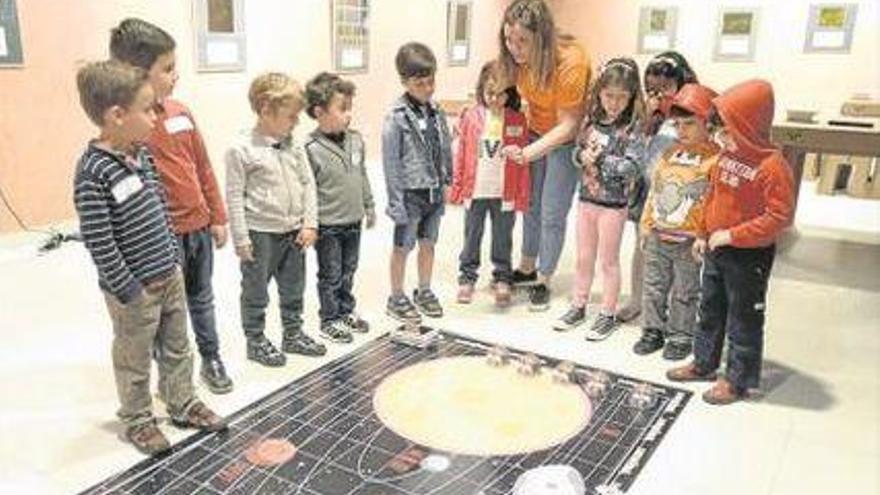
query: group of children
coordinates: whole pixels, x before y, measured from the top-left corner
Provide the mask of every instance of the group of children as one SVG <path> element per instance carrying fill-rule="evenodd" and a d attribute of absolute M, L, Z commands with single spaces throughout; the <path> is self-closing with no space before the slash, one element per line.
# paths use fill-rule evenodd
<path fill-rule="evenodd" d="M 364 138 L 350 127 L 355 85 L 334 74 L 320 73 L 303 86 L 283 73 L 260 74 L 251 84 L 248 96 L 257 123 L 239 136 L 226 153 L 226 203 L 225 207 L 201 136 L 189 109 L 170 97 L 177 79 L 174 39 L 160 28 L 139 19 L 125 19 L 113 30 L 110 41 L 112 60 L 88 64 L 76 74 L 81 104 L 101 133 L 90 143 L 76 167 L 74 198 L 85 243 L 94 261 L 114 330 L 113 363 L 126 438 L 144 453 L 155 454 L 170 448 L 153 415 L 149 391 L 151 359 L 159 364 L 159 392 L 175 424 L 216 432 L 226 424 L 193 394 L 193 363 L 186 333 L 188 313 L 201 359 L 200 378 L 213 393 L 228 393 L 234 388 L 220 357 L 212 290 L 213 250 L 231 240 L 241 268 L 240 312 L 248 359 L 269 367 L 284 366 L 287 354 L 323 356 L 327 348 L 304 332 L 302 319 L 306 249 L 314 247 L 318 258 L 319 335 L 334 343 L 352 342 L 352 332 L 368 332 L 369 324 L 357 314 L 352 288 L 359 257 L 361 229 L 376 223 L 375 206 L 366 169 Z M 756 384 L 760 366 L 764 295 L 773 255 L 773 237 L 791 220 L 791 176 L 767 139 L 773 104 L 769 84 L 751 81 L 720 96 L 703 86 L 676 80 L 673 88 L 650 88 L 646 109 L 637 65 L 621 57 L 605 64 L 592 88 L 571 164 L 581 176 L 577 234 L 577 273 L 571 307 L 553 327 L 565 331 L 583 324 L 597 258 L 603 277 L 602 306 L 587 336 L 594 341 L 607 337 L 618 324 L 619 249 L 627 217 L 639 222 L 639 246 L 645 249 L 644 332 L 633 350 L 642 355 L 664 348 L 664 357 L 678 360 L 690 354 L 701 287 L 702 300 L 694 363 L 669 372 L 672 380 L 714 380 L 726 327 L 731 341 L 726 390 L 713 390 L 715 402 L 735 401 Z M 517 92 L 492 62 L 482 68 L 476 89 L 477 104 L 462 115 L 455 146 L 444 113 L 433 100 L 436 59 L 428 46 L 413 42 L 400 47 L 395 63 L 405 91 L 386 115 L 382 133 L 382 157 L 388 201 L 385 211 L 394 224 L 387 315 L 409 324 L 444 314 L 431 285 L 435 246 L 446 201 L 466 206 L 464 245 L 460 254 L 458 303 L 472 302 L 478 277 L 485 216 L 491 217 L 492 288 L 497 306 L 509 306 L 514 279 L 511 258 L 515 214 L 529 208 L 529 167 L 514 158 L 530 137 Z M 264 334 L 269 281 L 276 282 L 283 332 L 280 349 Z M 404 289 L 406 260 L 417 244 L 418 284 L 410 297 Z M 303 110 L 318 123 L 303 145 L 290 137 Z M 648 158 L 660 156 L 648 188 Z M 701 284 L 700 263 L 691 253 L 704 258 Z"/>

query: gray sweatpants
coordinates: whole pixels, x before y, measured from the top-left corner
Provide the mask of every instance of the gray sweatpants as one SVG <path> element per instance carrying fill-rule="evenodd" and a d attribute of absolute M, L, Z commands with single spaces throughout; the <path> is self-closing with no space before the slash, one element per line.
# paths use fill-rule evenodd
<path fill-rule="evenodd" d="M 671 242 L 660 240 L 656 234 L 650 233 L 646 240 L 643 304 L 643 324 L 645 329 L 660 330 L 668 340 L 680 343 L 692 343 L 695 328 L 700 289 L 700 265 L 691 254 L 692 241 L 680 242 Z"/>

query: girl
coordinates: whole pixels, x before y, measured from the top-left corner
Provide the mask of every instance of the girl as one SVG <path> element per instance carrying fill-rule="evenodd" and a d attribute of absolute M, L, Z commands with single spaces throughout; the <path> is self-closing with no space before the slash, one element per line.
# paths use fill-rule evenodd
<path fill-rule="evenodd" d="M 637 63 L 627 58 L 615 58 L 604 65 L 597 81 L 592 90 L 587 113 L 577 139 L 572 163 L 581 170 L 582 181 L 577 229 L 577 270 L 571 308 L 560 318 L 554 328 L 561 331 L 573 329 L 586 321 L 586 307 L 593 279 L 595 262 L 598 255 L 603 277 L 603 295 L 601 309 L 587 336 L 587 340 L 601 340 L 609 336 L 617 325 L 615 313 L 620 286 L 619 250 L 630 196 L 641 175 L 640 158 L 645 150 L 640 126 L 644 117 L 644 105 Z"/>
<path fill-rule="evenodd" d="M 466 204 L 464 245 L 460 255 L 460 266 L 458 303 L 471 303 L 480 263 L 480 252 L 485 218 L 488 212 L 492 222 L 491 257 L 493 265 L 493 287 L 495 291 L 495 302 L 499 307 L 510 304 L 512 269 L 511 265 L 512 235 L 515 219 L 515 211 L 524 211 L 528 208 L 529 190 L 529 169 L 503 157 L 501 151 L 506 146 L 525 146 L 527 142 L 526 118 L 519 110 L 520 103 L 515 88 L 507 86 L 495 63 L 491 62 L 484 65 L 479 76 L 476 92 L 478 105 L 468 110 L 460 121 L 460 136 L 454 162 L 453 181 L 450 192 L 450 202 Z"/>
<path fill-rule="evenodd" d="M 685 58 L 676 51 L 668 51 L 659 54 L 651 60 L 645 70 L 644 79 L 645 90 L 647 94 L 645 127 L 646 141 L 646 152 L 642 162 L 645 169 L 644 181 L 639 184 L 629 208 L 629 220 L 633 221 L 637 237 L 631 261 L 631 295 L 626 305 L 617 312 L 617 319 L 622 322 L 628 322 L 639 316 L 642 306 L 643 282 L 643 257 L 638 226 L 650 186 L 649 182 L 655 164 L 664 151 L 675 142 L 676 132 L 669 119 L 672 99 L 685 84 L 697 83 L 697 77 Z"/>

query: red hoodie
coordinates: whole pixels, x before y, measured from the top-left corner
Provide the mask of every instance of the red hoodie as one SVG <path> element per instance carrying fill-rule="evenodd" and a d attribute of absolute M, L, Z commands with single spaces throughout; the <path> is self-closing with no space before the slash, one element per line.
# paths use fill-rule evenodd
<path fill-rule="evenodd" d="M 794 210 L 794 182 L 791 168 L 777 148 L 770 144 L 769 133 L 773 118 L 774 102 L 772 86 L 764 80 L 750 80 L 734 86 L 712 101 L 737 146 L 736 152 L 723 151 L 710 175 L 710 190 L 705 201 L 704 219 L 706 234 L 729 228 L 732 246 L 748 248 L 768 246 L 774 243 L 778 234 L 792 222 Z"/>

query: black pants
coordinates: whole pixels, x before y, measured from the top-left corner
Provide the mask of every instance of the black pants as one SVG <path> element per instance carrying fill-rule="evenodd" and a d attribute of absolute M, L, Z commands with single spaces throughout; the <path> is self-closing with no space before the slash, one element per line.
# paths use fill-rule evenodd
<path fill-rule="evenodd" d="M 515 222 L 515 211 L 503 211 L 501 199 L 474 199 L 466 210 L 464 240 L 464 245 L 459 257 L 460 265 L 459 284 L 473 284 L 477 281 L 480 262 L 481 246 L 486 214 L 490 215 L 492 232 L 491 243 L 491 260 L 493 264 L 493 282 L 501 282 L 510 283 L 512 275 L 511 257 L 512 245 L 512 235 Z"/>
<path fill-rule="evenodd" d="M 318 239 L 316 246 L 318 264 L 317 283 L 320 305 L 319 315 L 322 323 L 333 321 L 348 315 L 354 311 L 356 302 L 352 292 L 354 275 L 358 265 L 361 230 L 361 223 L 357 222 L 352 224 L 333 226 L 320 226 Z"/>
<path fill-rule="evenodd" d="M 212 286 L 213 260 L 213 241 L 209 228 L 205 228 L 181 235 L 177 237 L 180 250 L 182 271 L 184 277 L 188 311 L 196 342 L 200 355 L 205 358 L 213 358 L 217 356 L 219 351 L 219 342 L 217 333 Z"/>
<path fill-rule="evenodd" d="M 728 380 L 739 389 L 754 388 L 759 386 L 762 361 L 766 297 L 769 277 L 775 254 L 775 245 L 764 248 L 740 248 L 724 247 L 707 253 L 703 269 L 698 331 L 695 337 L 695 357 L 698 368 L 703 371 L 716 370 L 720 365 L 725 336 L 729 343 L 726 374 Z"/>

